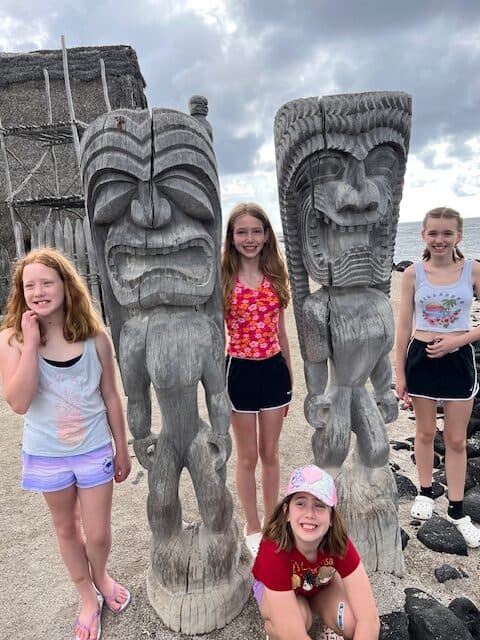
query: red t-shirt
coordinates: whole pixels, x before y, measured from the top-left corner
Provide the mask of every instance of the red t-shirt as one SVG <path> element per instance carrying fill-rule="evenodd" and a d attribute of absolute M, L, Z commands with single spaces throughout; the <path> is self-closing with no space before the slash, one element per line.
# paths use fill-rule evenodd
<path fill-rule="evenodd" d="M 351 574 L 359 565 L 360 557 L 352 542 L 348 539 L 344 557 L 334 556 L 319 550 L 315 561 L 311 562 L 304 557 L 295 546 L 290 552 L 284 551 L 279 551 L 276 543 L 267 539 L 262 539 L 252 571 L 255 578 L 261 582 L 268 588 L 275 591 L 286 591 L 293 590 L 296 594 L 310 597 L 314 595 L 323 587 L 328 585 L 336 572 L 343 578 Z"/>

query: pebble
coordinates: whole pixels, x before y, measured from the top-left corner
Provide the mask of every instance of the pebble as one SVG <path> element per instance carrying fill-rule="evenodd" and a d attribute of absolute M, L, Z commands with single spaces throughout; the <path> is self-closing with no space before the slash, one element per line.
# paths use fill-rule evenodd
<path fill-rule="evenodd" d="M 435 569 L 434 572 L 436 578 L 438 582 L 443 583 L 448 580 L 455 579 L 460 579 L 464 577 L 460 571 L 448 564 L 445 564 L 440 567 Z"/>

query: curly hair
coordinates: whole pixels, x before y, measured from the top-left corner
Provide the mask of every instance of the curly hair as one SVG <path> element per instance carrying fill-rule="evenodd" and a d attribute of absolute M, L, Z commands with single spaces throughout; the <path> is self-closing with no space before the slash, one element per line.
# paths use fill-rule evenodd
<path fill-rule="evenodd" d="M 457 221 L 457 231 L 461 233 L 463 230 L 463 219 L 457 211 L 451 208 L 445 207 L 437 207 L 427 212 L 422 222 L 422 228 L 425 229 L 427 222 L 430 218 L 437 219 L 449 219 Z M 463 259 L 464 255 L 455 244 L 453 251 L 453 260 Z M 423 260 L 427 261 L 431 258 L 431 254 L 428 248 L 425 248 L 422 255 Z"/>
<path fill-rule="evenodd" d="M 277 505 L 269 520 L 266 524 L 263 530 L 263 536 L 277 544 L 279 550 L 291 551 L 295 544 L 295 539 L 288 518 L 288 514 L 290 502 L 295 494 L 291 494 Z M 348 536 L 342 519 L 335 507 L 331 507 L 331 525 L 319 544 L 319 550 L 341 557 L 345 554 Z"/>
<path fill-rule="evenodd" d="M 11 288 L 1 328 L 13 328 L 13 336 L 20 344 L 24 341 L 21 327 L 22 315 L 28 308 L 25 300 L 23 284 L 23 276 L 24 268 L 28 265 L 38 263 L 55 270 L 63 282 L 64 286 L 64 336 L 67 342 L 83 341 L 96 335 L 101 329 L 103 324 L 93 305 L 87 288 L 71 262 L 59 251 L 49 248 L 41 248 L 30 251 L 25 257 L 18 260 L 14 268 Z M 45 344 L 45 336 L 41 330 L 41 342 Z"/>
<path fill-rule="evenodd" d="M 235 223 L 242 215 L 249 215 L 259 220 L 262 224 L 264 232 L 269 232 L 269 236 L 260 254 L 259 268 L 269 279 L 279 299 L 282 308 L 287 308 L 290 298 L 288 275 L 284 260 L 280 252 L 277 240 L 271 224 L 265 211 L 258 205 L 254 203 L 240 203 L 233 208 L 228 219 L 225 240 L 223 248 L 221 264 L 222 278 L 222 296 L 224 311 L 228 311 L 231 297 L 240 265 L 239 255 L 234 246 L 233 237 Z"/>

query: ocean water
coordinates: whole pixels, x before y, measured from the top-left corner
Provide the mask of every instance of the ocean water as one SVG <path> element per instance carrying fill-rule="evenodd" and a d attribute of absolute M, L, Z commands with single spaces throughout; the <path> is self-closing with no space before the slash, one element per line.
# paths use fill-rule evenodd
<path fill-rule="evenodd" d="M 394 262 L 397 263 L 403 260 L 409 260 L 414 261 L 420 259 L 423 252 L 424 244 L 420 236 L 421 226 L 421 220 L 415 222 L 399 223 L 397 233 L 394 257 Z M 459 247 L 467 258 L 480 259 L 480 218 L 465 218 L 464 222 L 463 237 Z"/>

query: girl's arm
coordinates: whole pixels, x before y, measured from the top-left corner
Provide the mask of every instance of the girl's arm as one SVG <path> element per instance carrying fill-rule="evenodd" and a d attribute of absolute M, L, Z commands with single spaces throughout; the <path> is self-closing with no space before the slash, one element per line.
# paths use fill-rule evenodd
<path fill-rule="evenodd" d="M 396 343 L 396 377 L 395 375 L 397 395 L 404 401 L 408 401 L 408 391 L 406 385 L 405 368 L 407 347 L 412 334 L 413 326 L 413 322 L 415 283 L 415 269 L 414 265 L 410 265 L 404 272 L 402 279 L 399 313 L 397 320 Z"/>
<path fill-rule="evenodd" d="M 311 640 L 307 632 L 305 621 L 296 596 L 293 590 L 285 591 L 275 591 L 266 587 L 262 600 L 261 614 L 265 622 L 265 631 L 279 640 Z"/>
<path fill-rule="evenodd" d="M 292 386 L 293 387 L 294 380 L 292 367 L 291 366 L 291 362 L 289 344 L 286 328 L 285 313 L 285 309 L 281 308 L 279 313 L 278 336 L 281 350 L 284 357 L 286 361 L 290 374 Z"/>
<path fill-rule="evenodd" d="M 480 327 L 477 327 L 460 335 L 444 334 L 436 339 L 434 344 L 428 345 L 427 350 L 428 356 L 435 358 L 442 357 L 448 353 L 468 344 L 472 343 L 480 339 Z M 473 285 L 476 294 L 480 299 L 480 263 L 473 261 L 472 268 Z"/>
<path fill-rule="evenodd" d="M 24 341 L 21 349 L 13 337 L 13 329 L 6 329 L 0 333 L 0 373 L 2 381 L 4 398 L 15 413 L 25 414 L 29 408 L 37 390 L 38 382 L 38 352 L 40 344 L 40 334 L 37 315 L 32 311 L 28 310 L 22 315 L 22 332 Z"/>
<path fill-rule="evenodd" d="M 349 603 L 356 622 L 353 640 L 378 640 L 380 629 L 380 622 L 369 579 L 361 561 L 356 569 L 349 575 L 342 580 Z"/>
<path fill-rule="evenodd" d="M 115 444 L 115 456 L 114 460 L 115 478 L 116 482 L 122 482 L 128 477 L 131 467 L 131 459 L 128 450 L 125 419 L 121 400 L 116 381 L 116 376 L 113 346 L 108 336 L 105 331 L 101 331 L 95 338 L 95 344 L 97 352 L 102 368 L 102 374 L 100 384 L 100 391 L 106 407 L 108 420 Z"/>

